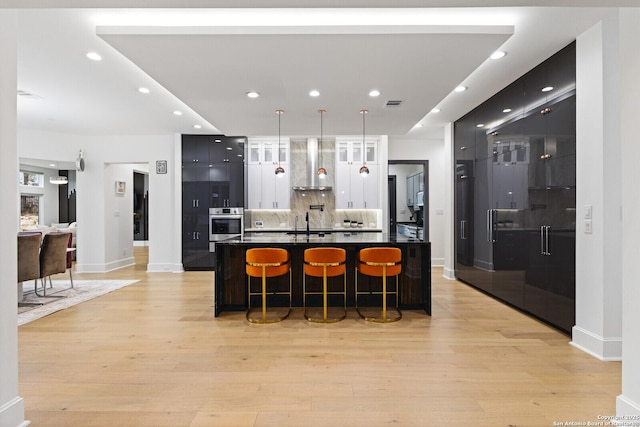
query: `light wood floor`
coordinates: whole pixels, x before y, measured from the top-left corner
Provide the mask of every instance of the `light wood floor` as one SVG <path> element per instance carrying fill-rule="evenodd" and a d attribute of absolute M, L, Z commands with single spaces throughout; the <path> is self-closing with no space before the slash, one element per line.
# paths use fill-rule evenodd
<path fill-rule="evenodd" d="M 27 418 L 37 427 L 46 426 L 382 426 L 552 426 L 554 421 L 597 421 L 597 416 L 615 414 L 615 399 L 621 390 L 621 363 L 602 362 L 570 346 L 568 337 L 458 282 L 443 280 L 441 269 L 433 269 L 433 317 L 417 311 L 405 311 L 402 321 L 385 325 L 364 323 L 351 311 L 347 319 L 335 324 L 307 324 L 298 308 L 286 322 L 273 325 L 250 325 L 241 313 L 226 313 L 217 319 L 212 316 L 212 272 L 145 273 L 145 249 L 137 248 L 140 264 L 108 274 L 75 275 L 79 278 L 136 278 L 141 282 L 19 327 L 20 394 L 25 400 Z"/>

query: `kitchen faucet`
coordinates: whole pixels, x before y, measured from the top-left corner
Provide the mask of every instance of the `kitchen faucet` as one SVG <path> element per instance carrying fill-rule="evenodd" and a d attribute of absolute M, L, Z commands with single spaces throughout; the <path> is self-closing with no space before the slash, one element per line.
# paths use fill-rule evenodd
<path fill-rule="evenodd" d="M 307 211 L 305 216 L 306 224 L 306 235 L 308 236 L 310 235 L 309 220 L 309 212 Z"/>

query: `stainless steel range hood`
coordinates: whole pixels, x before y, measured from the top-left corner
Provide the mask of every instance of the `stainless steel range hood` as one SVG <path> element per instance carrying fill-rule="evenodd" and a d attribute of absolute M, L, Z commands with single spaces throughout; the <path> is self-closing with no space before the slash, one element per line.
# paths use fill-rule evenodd
<path fill-rule="evenodd" d="M 306 185 L 300 186 L 294 186 L 291 188 L 295 191 L 332 191 L 332 187 L 321 185 L 321 180 L 317 174 L 317 170 L 319 166 L 318 161 L 318 138 L 307 138 L 307 144 L 306 181 Z"/>

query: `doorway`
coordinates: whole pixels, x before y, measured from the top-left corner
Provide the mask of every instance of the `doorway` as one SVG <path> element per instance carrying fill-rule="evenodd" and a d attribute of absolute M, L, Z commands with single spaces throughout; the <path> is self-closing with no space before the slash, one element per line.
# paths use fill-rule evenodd
<path fill-rule="evenodd" d="M 393 233 L 396 229 L 396 225 L 397 221 L 396 218 L 397 202 L 397 198 L 396 194 L 397 190 L 396 183 L 396 175 L 388 175 L 388 189 L 389 211 L 389 232 Z"/>
<path fill-rule="evenodd" d="M 149 211 L 148 175 L 147 174 L 134 171 L 133 210 L 134 208 L 133 219 L 134 245 L 140 242 L 145 242 L 143 245 L 149 240 L 149 229 L 148 225 Z"/>
<path fill-rule="evenodd" d="M 421 233 L 421 239 L 429 242 L 429 211 L 428 160 L 388 160 L 388 176 L 394 178 L 393 182 L 389 179 L 389 189 L 388 208 L 389 216 L 388 233 L 396 233 L 397 224 L 407 223 L 415 226 Z M 420 204 L 416 203 L 415 196 L 420 190 L 422 199 Z"/>

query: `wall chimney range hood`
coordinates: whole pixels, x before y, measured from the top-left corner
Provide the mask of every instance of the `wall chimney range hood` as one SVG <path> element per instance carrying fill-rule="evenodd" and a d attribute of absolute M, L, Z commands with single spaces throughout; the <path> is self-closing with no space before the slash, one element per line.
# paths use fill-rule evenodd
<path fill-rule="evenodd" d="M 306 176 L 306 185 L 292 187 L 293 190 L 302 192 L 307 191 L 332 191 L 332 186 L 325 186 L 320 184 L 320 179 L 316 172 L 318 168 L 318 138 L 307 138 L 307 153 Z"/>

